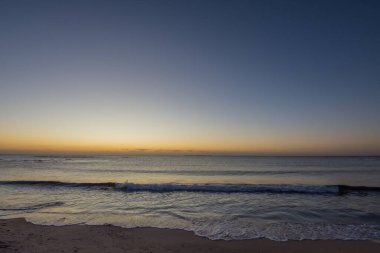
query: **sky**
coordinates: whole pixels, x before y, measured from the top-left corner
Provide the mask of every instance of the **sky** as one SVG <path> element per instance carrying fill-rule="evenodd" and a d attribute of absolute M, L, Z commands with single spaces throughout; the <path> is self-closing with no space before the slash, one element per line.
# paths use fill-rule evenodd
<path fill-rule="evenodd" d="M 117 152 L 196 153 L 272 155 L 380 155 L 380 1 L 306 1 L 302 0 L 230 1 L 115 1 L 34 1 L 0 0 L 0 152 Z"/>

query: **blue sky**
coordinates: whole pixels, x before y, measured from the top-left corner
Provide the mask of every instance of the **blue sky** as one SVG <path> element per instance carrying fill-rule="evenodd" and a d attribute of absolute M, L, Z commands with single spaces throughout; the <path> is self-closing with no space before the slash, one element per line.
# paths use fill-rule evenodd
<path fill-rule="evenodd" d="M 154 150 L 169 149 L 260 154 L 380 154 L 380 117 L 379 46 L 380 3 L 376 1 L 1 1 L 0 6 L 0 136 L 3 140 L 0 150 L 95 150 L 114 151 L 144 148 Z"/>

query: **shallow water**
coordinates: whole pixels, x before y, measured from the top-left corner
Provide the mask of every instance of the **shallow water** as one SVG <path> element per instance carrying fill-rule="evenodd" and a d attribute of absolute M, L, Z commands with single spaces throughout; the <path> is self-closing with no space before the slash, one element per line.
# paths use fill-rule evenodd
<path fill-rule="evenodd" d="M 127 227 L 154 227 L 177 228 L 189 230 L 212 239 L 244 239 L 265 237 L 273 240 L 332 239 L 380 239 L 380 157 L 234 157 L 212 156 L 44 156 L 22 155 L 0 155 L 0 218 L 25 217 L 34 223 L 59 225 L 72 224 L 111 224 Z"/>

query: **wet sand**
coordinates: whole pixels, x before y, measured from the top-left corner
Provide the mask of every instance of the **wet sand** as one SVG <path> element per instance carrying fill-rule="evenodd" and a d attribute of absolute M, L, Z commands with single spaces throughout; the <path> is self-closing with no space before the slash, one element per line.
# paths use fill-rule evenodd
<path fill-rule="evenodd" d="M 89 252 L 93 253 L 134 252 L 158 253 L 163 252 L 199 253 L 206 252 L 210 253 L 215 252 L 256 252 L 260 253 L 289 252 L 305 252 L 309 253 L 318 252 L 341 252 L 348 253 L 353 252 L 364 253 L 371 252 L 376 253 L 380 252 L 380 243 L 367 241 L 348 241 L 332 240 L 276 242 L 264 239 L 259 239 L 236 241 L 214 241 L 194 235 L 193 233 L 181 230 L 177 230 L 150 228 L 141 228 L 129 229 L 117 227 L 109 225 L 93 226 L 83 225 L 72 225 L 59 227 L 35 225 L 27 222 L 23 219 L 0 220 L 0 253 L 15 252 Z"/>

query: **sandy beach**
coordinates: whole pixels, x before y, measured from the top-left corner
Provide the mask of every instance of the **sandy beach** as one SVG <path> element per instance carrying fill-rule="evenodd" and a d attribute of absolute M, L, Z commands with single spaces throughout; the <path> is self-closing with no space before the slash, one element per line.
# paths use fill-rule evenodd
<path fill-rule="evenodd" d="M 179 230 L 175 230 L 151 228 L 143 228 L 129 229 L 106 225 L 98 226 L 78 225 L 60 226 L 62 227 L 35 225 L 27 222 L 23 219 L 10 219 L 6 220 L 0 220 L 0 252 L 26 252 L 30 253 L 37 252 L 90 252 L 94 253 L 101 252 L 184 252 L 258 252 L 263 253 L 268 252 L 272 253 L 277 252 L 343 252 L 347 253 L 352 252 L 358 252 L 362 253 L 371 252 L 380 252 L 380 243 L 367 241 L 341 241 L 337 240 L 301 241 L 276 242 L 262 239 L 235 241 L 214 241 L 197 236 L 190 232 Z"/>

